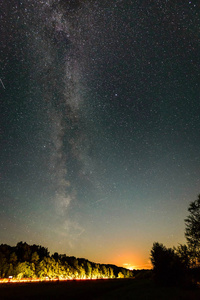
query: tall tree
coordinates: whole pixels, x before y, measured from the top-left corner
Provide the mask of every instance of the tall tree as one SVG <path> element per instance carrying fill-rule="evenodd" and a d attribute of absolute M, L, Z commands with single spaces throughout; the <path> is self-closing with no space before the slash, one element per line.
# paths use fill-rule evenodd
<path fill-rule="evenodd" d="M 193 262 L 196 264 L 199 264 L 200 262 L 200 195 L 198 195 L 198 199 L 190 203 L 188 210 L 190 214 L 185 220 L 186 227 L 185 234 L 187 241 L 189 247 L 193 258 Z"/>

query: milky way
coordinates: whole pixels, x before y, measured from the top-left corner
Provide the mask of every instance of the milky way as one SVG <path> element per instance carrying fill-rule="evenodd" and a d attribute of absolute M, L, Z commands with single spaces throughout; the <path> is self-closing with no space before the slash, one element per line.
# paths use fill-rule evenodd
<path fill-rule="evenodd" d="M 78 21 L 83 9 L 78 1 L 66 3 L 62 1 L 41 1 L 37 4 L 33 1 L 19 2 L 2 5 L 4 10 L 5 25 L 9 25 L 10 32 L 6 33 L 7 27 L 3 28 L 4 38 L 4 78 L 7 74 L 6 89 L 1 79 L 2 86 L 5 90 L 5 100 L 7 90 L 10 89 L 10 95 L 16 90 L 17 94 L 16 99 L 8 99 L 7 101 L 13 102 L 13 110 L 16 114 L 11 122 L 19 124 L 16 130 L 16 140 L 21 145 L 20 134 L 25 135 L 23 143 L 27 153 L 27 157 L 22 167 L 21 153 L 15 154 L 23 149 L 17 150 L 17 144 L 11 164 L 15 163 L 17 168 L 16 178 L 21 171 L 20 167 L 31 168 L 26 175 L 22 176 L 22 180 L 32 181 L 33 188 L 39 189 L 39 200 L 32 199 L 28 202 L 37 201 L 39 206 L 42 197 L 41 193 L 50 193 L 47 205 L 55 206 L 55 212 L 62 220 L 66 226 L 65 213 L 76 192 L 75 187 L 71 185 L 70 176 L 67 166 L 68 160 L 73 160 L 73 167 L 81 172 L 82 166 L 77 165 L 77 161 L 84 165 L 84 158 L 87 154 L 87 150 L 83 146 L 87 138 L 83 142 L 84 120 L 84 105 L 82 81 L 82 70 L 84 63 L 84 56 L 79 46 L 81 42 L 81 28 Z M 23 119 L 28 118 L 29 113 L 34 120 L 27 120 L 27 124 L 23 124 L 19 118 Z M 11 58 L 14 62 L 14 70 L 8 70 Z M 23 112 L 20 107 L 20 102 L 24 102 L 21 106 L 25 105 L 27 110 Z M 18 78 L 13 83 L 12 73 Z M 18 183 L 20 190 L 22 182 Z M 43 183 L 43 189 L 41 185 L 41 179 Z M 75 223 L 75 228 L 79 226 Z"/>
<path fill-rule="evenodd" d="M 61 0 L 33 1 L 5 1 L 1 1 L 1 71 L 0 78 L 1 106 L 0 130 L 1 136 L 0 152 L 1 174 L 0 190 L 1 212 L 1 241 L 14 244 L 21 240 L 46 246 L 52 251 L 64 252 L 98 261 L 120 264 L 135 264 L 148 266 L 149 250 L 156 239 L 170 247 L 184 241 L 184 221 L 189 201 L 193 200 L 199 192 L 200 168 L 200 151 L 199 136 L 200 132 L 199 71 L 199 10 L 194 0 L 179 5 L 169 1 L 65 1 Z"/>

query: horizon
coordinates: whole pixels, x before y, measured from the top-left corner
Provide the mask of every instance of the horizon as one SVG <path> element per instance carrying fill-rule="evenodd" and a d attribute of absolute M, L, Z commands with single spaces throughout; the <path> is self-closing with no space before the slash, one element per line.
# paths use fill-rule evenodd
<path fill-rule="evenodd" d="M 57 253 L 59 256 L 74 257 L 77 259 L 82 259 L 87 261 L 87 260 L 92 263 L 98 264 L 109 265 L 117 266 L 118 267 L 127 269 L 132 271 L 133 270 L 151 270 L 152 268 L 152 263 L 145 265 L 148 267 L 146 268 L 145 269 L 144 265 L 139 267 L 140 266 L 134 266 L 128 263 L 124 263 L 123 265 L 119 265 L 108 263 L 100 262 L 91 260 L 86 257 L 81 257 L 77 256 L 77 257 L 73 255 L 67 255 L 67 253 L 65 253 L 51 252 L 48 247 L 44 247 L 43 245 L 29 244 L 25 241 L 20 241 L 19 243 L 18 241 L 16 245 L 9 245 L 5 243 L 1 243 L 0 245 L 6 245 L 13 248 L 17 247 L 18 243 L 26 244 L 30 246 L 39 246 L 46 248 L 50 257 Z M 151 265 L 151 268 L 149 268 L 149 265 Z"/>

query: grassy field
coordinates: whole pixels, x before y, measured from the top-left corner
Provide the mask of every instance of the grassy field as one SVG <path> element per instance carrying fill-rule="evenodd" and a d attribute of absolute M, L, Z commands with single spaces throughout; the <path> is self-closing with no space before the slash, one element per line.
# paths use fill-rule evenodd
<path fill-rule="evenodd" d="M 140 279 L 141 280 L 131 279 L 118 279 L 116 280 L 93 280 L 79 281 L 57 282 L 22 283 L 18 284 L 0 284 L 0 300 L 21 299 L 33 300 L 70 299 L 106 299 L 104 300 L 120 299 L 153 300 L 153 299 L 166 300 L 200 300 L 200 289 L 191 290 L 168 287 L 156 287 L 154 283 L 150 280 Z"/>

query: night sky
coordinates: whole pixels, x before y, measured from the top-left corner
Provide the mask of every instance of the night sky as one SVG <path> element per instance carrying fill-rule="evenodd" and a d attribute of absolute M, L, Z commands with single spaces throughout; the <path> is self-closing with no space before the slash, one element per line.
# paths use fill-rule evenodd
<path fill-rule="evenodd" d="M 146 268 L 150 266 L 149 257 L 153 242 L 157 241 L 169 247 L 184 243 L 185 218 L 188 214 L 187 209 L 190 202 L 195 200 L 200 191 L 200 13 L 198 1 L 150 0 L 69 1 L 59 0 L 2 0 L 0 4 L 1 37 L 0 50 L 1 57 L 0 80 L 0 243 L 15 245 L 19 241 L 46 246 L 51 253 L 57 252 L 84 258 L 101 263 L 111 263 L 126 267 Z"/>

